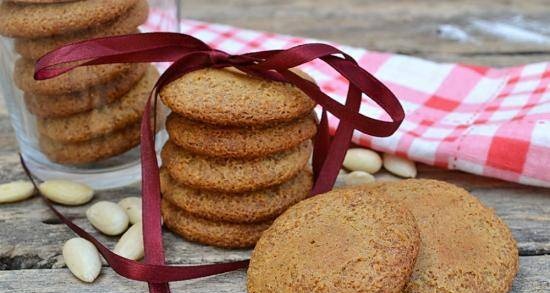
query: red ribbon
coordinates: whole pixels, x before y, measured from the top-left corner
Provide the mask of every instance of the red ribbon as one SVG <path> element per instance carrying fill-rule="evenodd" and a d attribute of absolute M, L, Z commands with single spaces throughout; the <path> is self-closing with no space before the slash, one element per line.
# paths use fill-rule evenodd
<path fill-rule="evenodd" d="M 311 195 L 323 193 L 332 189 L 351 139 L 354 129 L 375 136 L 389 136 L 395 132 L 404 118 L 404 112 L 395 95 L 378 80 L 358 65 L 352 57 L 329 45 L 316 43 L 297 46 L 286 50 L 274 50 L 232 55 L 212 48 L 203 42 L 189 35 L 170 33 L 147 33 L 94 39 L 67 45 L 45 55 L 37 62 L 35 76 L 37 80 L 52 78 L 79 66 L 120 63 L 161 62 L 173 62 L 156 83 L 145 107 L 141 125 L 142 198 L 144 223 L 143 228 L 145 255 L 144 263 L 128 260 L 113 253 L 93 237 L 66 218 L 46 199 L 47 204 L 58 217 L 76 233 L 94 244 L 115 272 L 129 279 L 149 282 L 149 292 L 162 293 L 170 292 L 168 282 L 186 280 L 208 276 L 246 267 L 249 261 L 193 266 L 166 266 L 164 260 L 160 207 L 161 197 L 160 192 L 159 169 L 154 146 L 154 136 L 150 120 L 152 100 L 156 102 L 157 92 L 172 81 L 190 72 L 205 68 L 215 68 L 234 67 L 248 74 L 271 80 L 292 83 L 322 107 L 319 131 L 315 141 L 313 159 L 315 182 Z M 346 105 L 341 104 L 322 92 L 316 84 L 301 78 L 289 69 L 319 58 L 349 81 Z M 362 97 L 365 93 L 390 115 L 391 121 L 376 120 L 359 114 Z M 331 142 L 329 137 L 327 111 L 338 118 L 340 123 Z"/>

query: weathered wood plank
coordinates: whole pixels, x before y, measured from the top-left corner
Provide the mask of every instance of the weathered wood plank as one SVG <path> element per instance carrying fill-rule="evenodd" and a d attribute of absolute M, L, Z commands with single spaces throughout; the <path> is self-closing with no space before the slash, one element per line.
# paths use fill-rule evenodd
<path fill-rule="evenodd" d="M 60 248 L 64 241 L 72 237 L 72 232 L 57 220 L 54 216 L 43 204 L 38 197 L 25 202 L 4 205 L 0 207 L 0 243 L 0 269 L 39 268 L 58 267 L 64 265 L 59 258 Z M 464 186 L 478 197 L 488 206 L 494 208 L 496 212 L 510 227 L 517 241 L 521 255 L 550 254 L 550 190 L 517 185 L 513 188 L 498 186 L 499 180 L 483 180 L 481 186 L 490 186 L 480 188 L 480 183 Z M 244 258 L 248 256 L 248 251 L 230 251 L 189 243 L 167 231 L 165 237 L 168 262 L 181 264 L 186 263 L 217 262 Z M 85 217 L 85 211 L 92 203 L 79 207 L 61 207 L 63 212 L 84 228 L 93 233 L 112 248 L 118 238 L 104 236 L 96 232 Z M 128 188 L 98 192 L 94 201 L 103 200 L 117 201 L 124 197 L 139 194 L 138 185 Z M 422 173 L 422 177 L 441 179 L 453 178 L 454 183 L 461 185 L 461 176 L 474 176 L 458 172 L 447 172 Z M 506 187 L 510 184 L 502 183 Z"/>
<path fill-rule="evenodd" d="M 64 242 L 75 235 L 53 215 L 42 202 L 40 198 L 35 198 L 25 202 L 0 206 L 0 259 L 0 269 L 50 268 L 64 266 L 60 258 L 61 248 Z M 249 257 L 249 250 L 225 250 L 187 242 L 167 231 L 165 238 L 167 259 L 168 263 L 191 264 L 210 262 L 221 262 L 231 260 L 240 260 Z M 113 248 L 119 238 L 105 236 L 96 231 L 85 217 L 85 211 L 92 203 L 82 206 L 73 208 L 63 207 L 59 208 L 78 225 L 91 232 L 107 246 Z M 127 196 L 138 195 L 138 186 L 128 188 L 99 192 L 93 202 L 104 200 L 117 201 Z"/>
<path fill-rule="evenodd" d="M 523 42 L 507 37 L 496 35 L 478 24 L 484 21 L 490 24 L 504 23 L 536 33 L 545 32 L 550 24 L 550 19 L 546 1 L 442 1 L 432 0 L 410 1 L 403 0 L 385 1 L 373 1 L 345 0 L 336 2 L 330 1 L 272 1 L 264 0 L 251 2 L 236 0 L 224 1 L 224 6 L 231 9 L 220 9 L 218 2 L 190 1 L 183 2 L 183 16 L 206 21 L 224 23 L 242 27 L 334 41 L 373 50 L 395 52 L 430 58 L 434 60 L 471 63 L 496 66 L 505 66 L 550 59 L 550 49 L 547 42 Z M 441 27 L 449 24 L 467 34 L 467 40 L 459 41 L 442 32 Z"/>
<path fill-rule="evenodd" d="M 541 293 L 550 292 L 550 255 L 543 255 L 545 256 L 540 256 L 520 257 L 520 269 L 513 286 L 512 292 L 526 292 Z"/>
<path fill-rule="evenodd" d="M 88 284 L 81 282 L 73 277 L 67 269 L 37 270 L 0 271 L 0 287 L 4 293 L 47 293 L 70 292 L 90 293 L 105 292 L 114 293 L 143 292 L 147 292 L 147 284 L 140 282 L 135 282 L 121 277 L 109 268 L 103 268 L 102 275 L 92 284 Z M 199 293 L 229 293 L 246 292 L 246 275 L 244 270 L 242 270 L 204 279 L 170 283 L 173 292 Z"/>
<path fill-rule="evenodd" d="M 109 268 L 103 268 L 102 274 L 92 285 L 83 283 L 74 278 L 67 269 L 35 270 L 0 271 L 0 287 L 4 293 L 24 293 L 39 292 L 43 293 L 74 292 L 88 293 L 97 292 L 123 293 L 132 292 L 145 292 L 147 287 L 144 283 L 130 281 L 119 276 Z M 550 291 L 550 255 L 538 256 L 522 257 L 520 261 L 520 271 L 515 280 L 511 293 L 541 293 Z M 238 271 L 199 280 L 172 283 L 173 292 L 203 293 L 246 292 L 246 274 L 244 269 Z"/>
<path fill-rule="evenodd" d="M 550 240 L 549 236 L 550 228 L 550 191 L 534 188 L 511 189 L 497 188 L 490 189 L 475 189 L 470 192 L 476 196 L 484 203 L 488 206 L 493 208 L 496 212 L 507 224 L 518 242 L 517 244 L 521 255 L 529 255 L 546 254 L 550 253 Z"/>

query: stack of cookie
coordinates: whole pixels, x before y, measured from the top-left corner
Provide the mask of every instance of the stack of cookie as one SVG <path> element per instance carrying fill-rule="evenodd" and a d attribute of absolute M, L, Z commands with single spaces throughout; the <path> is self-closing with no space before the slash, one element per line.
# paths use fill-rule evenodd
<path fill-rule="evenodd" d="M 172 111 L 165 124 L 170 137 L 162 151 L 161 185 L 163 194 L 162 211 L 165 225 L 178 234 L 189 240 L 226 248 L 252 247 L 272 220 L 293 204 L 307 197 L 312 187 L 312 174 L 307 164 L 312 148 L 311 138 L 316 134 L 316 126 L 312 111 L 314 104 L 303 92 L 291 85 L 252 77 L 233 69 L 205 69 L 190 73 L 172 82 L 160 92 L 161 99 Z"/>
<path fill-rule="evenodd" d="M 146 0 L 119 0 L 115 1 L 97 0 L 78 1 L 58 0 L 11 0 L 0 3 L 0 34 L 15 38 L 15 51 L 22 56 L 16 62 L 14 72 L 14 82 L 24 93 L 24 99 L 28 111 L 36 116 L 39 144 L 42 151 L 54 162 L 66 164 L 78 164 L 94 162 L 120 154 L 136 146 L 139 142 L 139 123 L 142 111 L 150 90 L 158 77 L 158 73 L 153 66 L 145 64 L 118 64 L 82 67 L 61 76 L 46 81 L 37 81 L 33 79 L 35 61 L 44 54 L 62 45 L 90 38 L 133 33 L 138 32 L 138 26 L 145 22 L 148 16 L 149 7 Z"/>

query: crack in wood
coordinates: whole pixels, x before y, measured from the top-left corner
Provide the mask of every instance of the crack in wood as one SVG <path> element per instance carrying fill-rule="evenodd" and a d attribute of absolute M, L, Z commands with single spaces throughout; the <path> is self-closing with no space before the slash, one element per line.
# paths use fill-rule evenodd
<path fill-rule="evenodd" d="M 51 258 L 44 259 L 37 255 L 18 255 L 14 256 L 0 256 L 0 270 L 10 270 L 33 269 L 49 269 L 53 268 L 55 263 L 57 263 L 57 256 L 49 257 Z"/>
<path fill-rule="evenodd" d="M 56 218 L 50 218 L 42 220 L 42 223 L 49 225 L 60 225 L 64 224 L 60 219 Z"/>

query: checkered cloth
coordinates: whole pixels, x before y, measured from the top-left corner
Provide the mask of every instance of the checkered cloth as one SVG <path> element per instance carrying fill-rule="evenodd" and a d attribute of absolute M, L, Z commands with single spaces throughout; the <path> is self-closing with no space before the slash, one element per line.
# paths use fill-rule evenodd
<path fill-rule="evenodd" d="M 525 184 L 550 187 L 550 62 L 539 63 L 501 69 L 450 63 L 437 63 L 404 55 L 376 52 L 322 41 L 243 29 L 224 25 L 188 20 L 182 20 L 180 32 L 197 37 L 215 48 L 235 54 L 253 51 L 286 48 L 304 43 L 321 42 L 334 45 L 355 58 L 360 65 L 387 85 L 398 97 L 406 112 L 406 119 L 398 131 L 389 138 L 372 137 L 358 132 L 354 133 L 353 143 L 382 152 L 396 154 L 416 161 L 449 169 L 456 169 L 472 173 Z M 324 92 L 341 101 L 347 90 L 347 82 L 324 63 L 316 60 L 300 68 L 315 78 Z M 372 117 L 386 119 L 387 115 L 367 97 L 363 98 L 361 113 Z M 163 25 L 168 23 L 161 13 L 154 12 L 145 28 L 150 31 L 163 30 Z M 330 117 L 330 125 L 333 132 L 339 121 L 335 117 Z"/>

